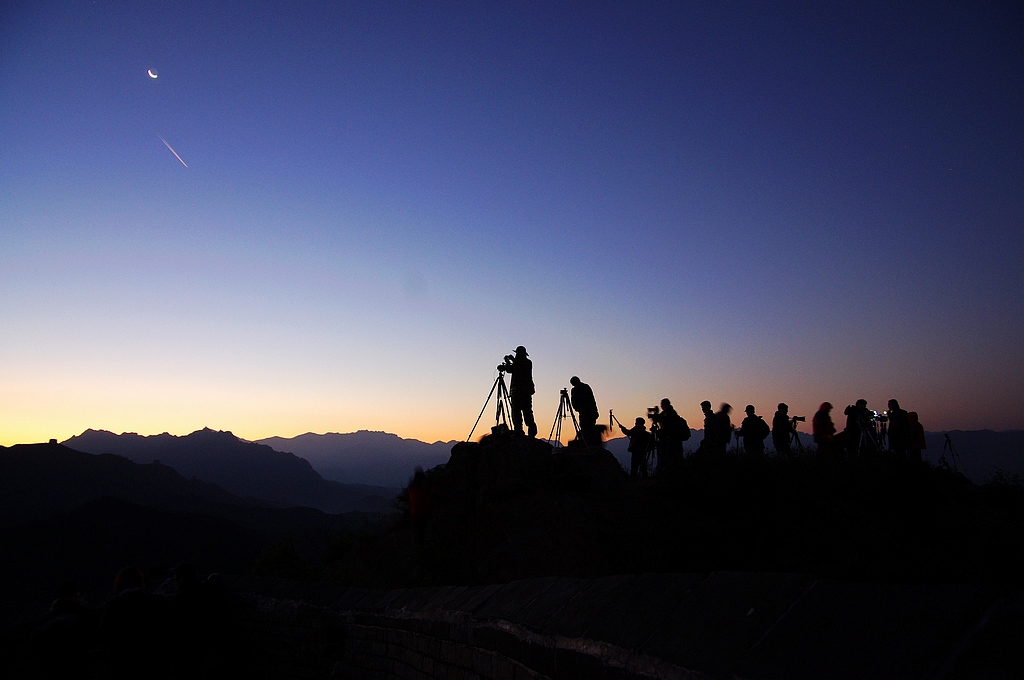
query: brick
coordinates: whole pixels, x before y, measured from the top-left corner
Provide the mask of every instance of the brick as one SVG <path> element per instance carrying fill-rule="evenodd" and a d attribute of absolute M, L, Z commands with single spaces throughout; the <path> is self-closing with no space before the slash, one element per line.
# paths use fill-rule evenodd
<path fill-rule="evenodd" d="M 470 647 L 463 645 L 458 645 L 456 649 L 456 661 L 458 666 L 467 669 L 472 668 L 472 653 Z"/>
<path fill-rule="evenodd" d="M 474 672 L 484 677 L 491 677 L 493 668 L 493 655 L 489 652 L 477 649 L 473 651 L 472 660 L 472 668 Z"/>
<path fill-rule="evenodd" d="M 531 671 L 523 666 L 516 666 L 515 676 L 514 680 L 546 680 L 555 676 L 546 676 Z"/>
<path fill-rule="evenodd" d="M 520 661 L 522 654 L 522 644 L 519 638 L 508 632 L 500 629 L 487 626 L 477 628 L 474 632 L 474 641 L 476 645 L 516 661 Z"/>
<path fill-rule="evenodd" d="M 497 656 L 493 659 L 492 678 L 495 680 L 514 680 L 515 674 L 515 669 L 518 664 L 502 656 Z"/>
<path fill-rule="evenodd" d="M 600 659 L 570 649 L 556 649 L 556 664 L 557 676 L 559 680 L 596 680 L 604 677 L 604 666 Z"/>
<path fill-rule="evenodd" d="M 448 622 L 442 621 L 436 621 L 429 619 L 416 619 L 415 624 L 414 631 L 422 635 L 444 639 L 450 639 L 450 626 Z"/>
<path fill-rule="evenodd" d="M 524 642 L 522 646 L 522 661 L 523 665 L 543 676 L 550 677 L 554 677 L 556 669 L 556 656 L 555 649 L 541 644 L 529 642 Z"/>

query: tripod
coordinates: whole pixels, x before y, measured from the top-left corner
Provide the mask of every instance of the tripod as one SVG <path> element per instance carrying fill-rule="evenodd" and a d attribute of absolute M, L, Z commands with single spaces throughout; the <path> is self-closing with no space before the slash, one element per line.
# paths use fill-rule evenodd
<path fill-rule="evenodd" d="M 800 451 L 801 457 L 805 452 L 797 428 L 797 422 L 799 422 L 796 417 L 793 417 L 790 422 L 791 426 L 790 429 L 791 449 L 792 451 L 792 443 L 795 442 L 798 450 Z"/>
<path fill-rule="evenodd" d="M 559 405 L 552 428 L 547 441 L 554 446 L 562 446 L 561 442 L 562 420 L 567 417 L 571 418 L 577 438 L 582 443 L 587 446 L 580 432 L 580 427 L 570 402 L 567 387 L 560 390 L 560 400 Z"/>
<path fill-rule="evenodd" d="M 493 385 L 473 427 L 466 440 L 471 441 L 474 432 L 491 398 L 497 389 L 497 403 L 495 419 L 495 425 L 496 429 L 501 423 L 510 430 L 508 419 L 512 412 L 511 402 L 508 390 L 504 378 L 504 370 L 499 367 L 499 373 Z"/>
<path fill-rule="evenodd" d="M 859 419 L 859 426 L 860 434 L 857 452 L 859 456 L 866 450 L 882 451 L 882 449 L 876 437 L 877 432 L 875 419 L 862 416 Z"/>
<path fill-rule="evenodd" d="M 952 470 L 962 474 L 966 474 L 966 468 L 961 472 L 960 467 L 958 464 L 959 456 L 951 440 L 950 436 L 947 432 L 944 436 L 945 437 L 942 454 L 938 463 L 938 467 L 947 469 L 950 469 L 950 461 L 952 462 Z M 950 460 L 947 461 L 946 456 L 947 450 L 950 454 Z"/>
<path fill-rule="evenodd" d="M 653 476 L 654 466 L 657 458 L 658 436 L 658 426 L 655 422 L 649 431 L 646 432 L 646 444 L 643 453 L 643 460 L 642 464 L 638 465 L 636 471 L 637 477 L 645 477 Z M 609 410 L 609 433 L 613 430 L 614 425 L 617 424 L 625 431 L 624 427 L 618 419 Z M 632 466 L 633 454 L 630 450 L 630 471 L 632 475 Z M 630 446 L 634 445 L 632 437 L 630 439 Z"/>

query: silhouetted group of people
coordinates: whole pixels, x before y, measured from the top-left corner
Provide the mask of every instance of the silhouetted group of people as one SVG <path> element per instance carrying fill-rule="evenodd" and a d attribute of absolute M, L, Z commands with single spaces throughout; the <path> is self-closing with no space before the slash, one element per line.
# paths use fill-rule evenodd
<path fill-rule="evenodd" d="M 824 401 L 812 419 L 813 438 L 819 456 L 829 456 L 844 452 L 854 455 L 867 451 L 887 451 L 921 461 L 921 451 L 926 447 L 923 428 L 916 413 L 903 411 L 895 398 L 888 401 L 888 410 L 881 414 L 868 409 L 866 400 L 861 399 L 846 408 L 846 428 L 838 433 L 831 418 L 832 404 Z M 770 425 L 748 404 L 738 428 L 733 425 L 731 417 L 732 405 L 723 402 L 715 412 L 710 401 L 703 401 L 700 405 L 703 416 L 703 439 L 694 455 L 725 455 L 735 435 L 746 454 L 752 457 L 764 457 L 765 443 L 769 436 L 778 455 L 792 458 L 794 445 L 803 450 L 796 423 L 805 421 L 804 417 L 791 417 L 787 403 L 779 403 Z M 671 471 L 683 458 L 683 443 L 692 436 L 687 421 L 676 412 L 669 399 L 665 397 L 658 406 L 648 409 L 647 418 L 637 416 L 631 428 L 618 424 L 622 433 L 629 438 L 630 474 L 635 477 L 646 474 L 652 454 L 656 454 L 659 472 Z M 531 362 L 524 346 L 518 346 L 514 355 L 508 355 L 499 369 L 511 375 L 510 399 L 515 433 L 522 435 L 524 421 L 532 438 L 538 433 L 531 403 L 535 391 Z M 569 380 L 572 388 L 569 396 L 571 407 L 578 415 L 578 441 L 595 443 L 600 440 L 599 411 L 593 389 L 576 375 Z M 645 422 L 648 418 L 653 422 L 649 431 Z"/>
<path fill-rule="evenodd" d="M 65 581 L 58 586 L 48 614 L 34 634 L 35 652 L 42 676 L 55 678 L 98 677 L 116 679 L 162 679 L 217 677 L 224 670 L 215 663 L 227 634 L 225 598 L 219 579 L 214 574 L 205 581 L 199 581 L 193 564 L 185 562 L 177 565 L 172 576 L 154 589 L 147 588 L 143 572 L 135 567 L 124 568 L 115 576 L 114 595 L 99 612 L 85 606 L 75 581 Z"/>
<path fill-rule="evenodd" d="M 887 410 L 881 413 L 868 409 L 866 400 L 860 399 L 843 409 L 846 420 L 844 430 L 838 432 L 831 416 L 833 405 L 829 402 L 823 402 L 812 419 L 813 436 L 820 455 L 837 455 L 844 453 L 852 456 L 865 451 L 886 451 L 918 461 L 922 461 L 922 450 L 927 447 L 923 427 L 916 412 L 908 412 L 900 407 L 898 400 L 890 399 L 887 404 Z"/>

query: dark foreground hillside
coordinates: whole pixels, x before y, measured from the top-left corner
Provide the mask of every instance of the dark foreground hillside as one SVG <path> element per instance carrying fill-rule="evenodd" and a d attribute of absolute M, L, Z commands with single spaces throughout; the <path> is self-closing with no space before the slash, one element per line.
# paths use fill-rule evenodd
<path fill-rule="evenodd" d="M 70 576 L 104 598 L 92 601 L 97 616 L 115 570 L 128 564 L 165 566 L 185 557 L 232 589 L 218 634 L 220 663 L 247 677 L 438 677 L 431 669 L 474 680 L 495 677 L 563 678 L 594 677 L 791 678 L 944 677 L 1011 677 L 1023 667 L 1016 651 L 1024 626 L 1020 577 L 1024 570 L 1024 490 L 1009 482 L 976 486 L 957 474 L 884 456 L 850 461 L 688 457 L 671 477 L 630 481 L 607 450 L 555 449 L 537 440 L 488 437 L 484 442 L 456 444 L 447 463 L 432 469 L 406 489 L 399 503 L 416 510 L 376 533 L 309 508 L 282 509 L 216 501 L 224 491 L 191 484 L 160 466 L 70 452 L 62 447 L 37 447 L 31 460 L 46 463 L 46 454 L 75 457 L 100 488 L 133 489 L 126 479 L 144 480 L 160 508 L 118 498 L 100 498 L 0 530 L 7 607 Z M 31 677 L 43 658 L 39 623 L 5 621 L 0 653 L 12 665 L 7 677 Z M 108 669 L 115 657 L 102 650 L 82 663 Z M 151 658 L 175 656 L 173 645 L 156 648 Z M 46 477 L 36 469 L 26 480 Z"/>
<path fill-rule="evenodd" d="M 409 522 L 389 534 L 355 546 L 328 569 L 340 581 L 378 586 L 490 583 L 542 576 L 595 577 L 618 573 L 743 571 L 808 573 L 831 578 L 904 583 L 966 582 L 1020 584 L 1024 568 L 1024 488 L 1003 482 L 977 486 L 956 473 L 883 455 L 850 461 L 804 459 L 688 458 L 672 477 L 631 481 L 608 452 L 600 449 L 552 448 L 543 442 L 526 439 L 493 441 L 456 444 L 449 462 L 426 473 L 433 508 L 425 521 L 421 546 L 417 544 Z"/>
<path fill-rule="evenodd" d="M 242 499 L 213 484 L 185 477 L 160 462 L 140 465 L 118 455 L 82 453 L 58 444 L 0 446 L 0 553 L 0 628 L 43 610 L 53 598 L 54 585 L 66 579 L 74 579 L 84 593 L 100 601 L 110 593 L 116 572 L 130 564 L 153 572 L 150 581 L 182 560 L 192 561 L 205 572 L 249 573 L 265 553 L 285 541 L 306 558 L 316 559 L 334 535 L 373 530 L 387 519 L 376 513 L 329 514 L 310 507 L 275 508 L 262 499 Z"/>

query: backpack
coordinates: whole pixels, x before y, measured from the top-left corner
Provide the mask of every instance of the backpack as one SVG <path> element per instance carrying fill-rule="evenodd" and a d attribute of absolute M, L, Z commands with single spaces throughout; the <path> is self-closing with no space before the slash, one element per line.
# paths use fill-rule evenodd
<path fill-rule="evenodd" d="M 680 428 L 679 434 L 682 441 L 688 441 L 691 437 L 691 432 L 689 427 L 686 421 L 682 416 L 678 416 L 679 421 L 676 426 Z"/>

